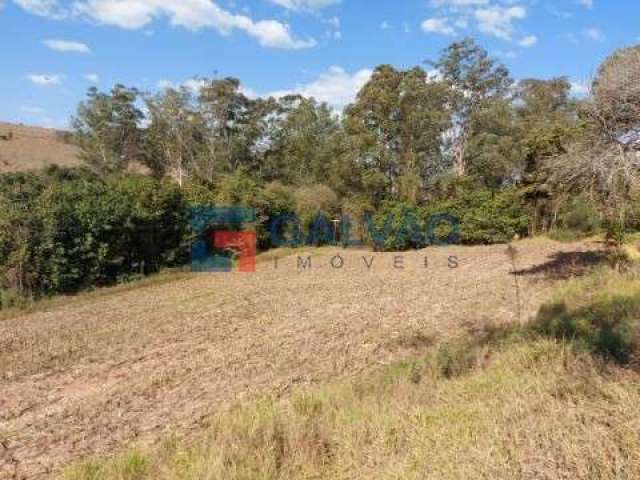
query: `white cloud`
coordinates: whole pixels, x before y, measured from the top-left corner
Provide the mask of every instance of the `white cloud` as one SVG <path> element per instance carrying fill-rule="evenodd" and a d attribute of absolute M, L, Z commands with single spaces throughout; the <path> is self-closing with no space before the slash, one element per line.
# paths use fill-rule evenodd
<path fill-rule="evenodd" d="M 553 5 L 546 5 L 545 7 L 548 12 L 552 15 L 559 18 L 564 19 L 568 19 L 573 17 L 572 13 L 568 11 L 560 9 Z"/>
<path fill-rule="evenodd" d="M 48 40 L 43 40 L 44 45 L 53 50 L 61 52 L 88 53 L 92 50 L 85 44 L 80 42 L 63 40 L 55 40 L 52 39 Z"/>
<path fill-rule="evenodd" d="M 92 83 L 98 83 L 100 79 L 98 75 L 94 73 L 88 73 L 83 75 L 83 78 L 88 81 Z"/>
<path fill-rule="evenodd" d="M 61 83 L 62 77 L 58 75 L 34 74 L 29 74 L 26 78 L 36 85 L 43 86 L 57 85 Z"/>
<path fill-rule="evenodd" d="M 58 2 L 58 0 L 14 0 L 14 3 L 26 11 L 35 15 L 59 19 L 64 18 L 66 15 L 63 9 Z"/>
<path fill-rule="evenodd" d="M 195 78 L 191 78 L 193 79 L 189 79 L 186 81 L 181 85 L 191 90 L 195 93 L 199 93 L 201 89 L 205 86 L 207 82 L 203 79 Z"/>
<path fill-rule="evenodd" d="M 46 110 L 40 107 L 30 106 L 21 106 L 20 109 L 21 112 L 26 113 L 30 115 L 34 115 L 39 116 L 46 115 Z"/>
<path fill-rule="evenodd" d="M 341 25 L 341 21 L 339 17 L 335 16 L 326 20 L 326 23 L 337 29 L 339 29 Z"/>
<path fill-rule="evenodd" d="M 69 10 L 63 10 L 57 0 L 14 0 L 15 3 L 30 13 L 55 18 L 63 18 L 69 15 L 86 19 L 103 24 L 115 26 L 126 29 L 142 29 L 159 17 L 167 17 L 172 25 L 194 30 L 211 28 L 226 36 L 236 30 L 242 31 L 257 40 L 259 44 L 265 47 L 287 49 L 298 49 L 314 47 L 317 43 L 313 38 L 301 39 L 294 37 L 288 24 L 275 20 L 254 20 L 246 15 L 234 14 L 222 8 L 213 0 L 75 0 Z M 293 5 L 305 5 L 310 8 L 319 6 L 334 0 L 282 0 Z"/>
<path fill-rule="evenodd" d="M 387 30 L 391 28 L 391 26 L 388 21 L 387 22 L 386 20 L 381 23 L 380 28 L 383 30 Z"/>
<path fill-rule="evenodd" d="M 182 82 L 175 82 L 171 80 L 166 79 L 162 79 L 156 82 L 156 86 L 162 90 L 169 89 L 178 89 L 183 87 L 189 90 L 194 94 L 198 94 L 203 87 L 207 85 L 207 81 L 202 78 L 195 77 L 186 80 Z M 241 85 L 240 89 L 244 94 L 245 89 Z"/>
<path fill-rule="evenodd" d="M 421 25 L 424 32 L 430 33 L 434 33 L 451 36 L 456 34 L 455 29 L 449 24 L 449 20 L 446 18 L 430 18 L 423 21 Z"/>
<path fill-rule="evenodd" d="M 312 97 L 321 102 L 325 102 L 337 110 L 341 110 L 353 101 L 360 90 L 370 79 L 373 71 L 369 69 L 363 69 L 351 74 L 346 71 L 341 67 L 337 66 L 332 66 L 328 71 L 323 73 L 315 80 L 307 84 L 299 86 L 293 89 L 272 92 L 264 96 L 281 97 L 290 94 L 299 94 L 308 97 Z"/>
<path fill-rule="evenodd" d="M 533 35 L 528 35 L 530 36 L 526 36 L 519 40 L 518 44 L 523 47 L 528 48 L 535 46 L 538 42 L 538 40 L 537 36 Z"/>
<path fill-rule="evenodd" d="M 590 9 L 593 7 L 594 1 L 592 0 L 578 0 L 578 3 L 583 6 Z"/>
<path fill-rule="evenodd" d="M 478 23 L 478 27 L 481 32 L 506 40 L 510 40 L 514 32 L 513 21 L 526 18 L 527 12 L 525 8 L 520 6 L 505 7 L 494 5 L 489 7 L 476 10 L 474 14 L 475 18 Z"/>
<path fill-rule="evenodd" d="M 495 52 L 497 53 L 495 54 L 501 57 L 508 59 L 513 59 L 518 58 L 518 53 L 512 50 L 502 51 L 503 50 L 499 50 Z"/>
<path fill-rule="evenodd" d="M 483 6 L 489 4 L 489 0 L 432 0 L 431 4 L 435 7 L 464 7 Z"/>
<path fill-rule="evenodd" d="M 319 10 L 326 7 L 340 3 L 340 0 L 269 0 L 273 3 L 281 6 L 288 9 L 293 10 L 308 10 L 312 11 Z"/>
<path fill-rule="evenodd" d="M 171 80 L 163 79 L 161 80 L 160 80 L 156 83 L 157 87 L 163 90 L 171 88 L 175 88 L 175 84 Z"/>
<path fill-rule="evenodd" d="M 584 36 L 592 40 L 597 41 L 604 41 L 605 37 L 603 33 L 600 29 L 596 28 L 588 28 L 583 31 Z"/>
<path fill-rule="evenodd" d="M 454 35 L 464 30 L 475 29 L 482 33 L 507 41 L 512 41 L 524 47 L 532 47 L 537 41 L 537 37 L 533 35 L 528 35 L 518 32 L 515 22 L 527 18 L 527 10 L 526 5 L 533 3 L 533 0 L 430 0 L 429 4 L 434 11 L 433 15 L 422 23 L 422 29 L 427 32 L 448 35 Z"/>
<path fill-rule="evenodd" d="M 586 82 L 571 82 L 571 94 L 576 97 L 583 97 L 587 96 L 590 92 L 590 85 Z"/>
<path fill-rule="evenodd" d="M 462 17 L 457 19 L 456 19 L 454 23 L 455 27 L 462 29 L 464 29 L 468 28 L 469 24 L 469 23 L 468 19 Z"/>

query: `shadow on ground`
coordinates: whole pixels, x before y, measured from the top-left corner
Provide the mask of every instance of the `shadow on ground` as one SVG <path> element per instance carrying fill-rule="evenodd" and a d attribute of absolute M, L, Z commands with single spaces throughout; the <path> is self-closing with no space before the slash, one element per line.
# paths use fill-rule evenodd
<path fill-rule="evenodd" d="M 548 262 L 525 269 L 517 270 L 513 273 L 518 276 L 543 276 L 550 279 L 557 280 L 566 280 L 575 277 L 584 276 L 595 267 L 602 265 L 608 264 L 608 256 L 607 251 L 599 251 L 559 252 L 551 255 Z"/>

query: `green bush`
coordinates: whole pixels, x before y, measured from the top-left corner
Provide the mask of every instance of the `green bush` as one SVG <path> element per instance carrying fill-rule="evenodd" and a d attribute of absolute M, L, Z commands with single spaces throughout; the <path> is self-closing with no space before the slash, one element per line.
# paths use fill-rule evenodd
<path fill-rule="evenodd" d="M 188 206 L 178 188 L 169 182 L 160 182 L 144 176 L 132 176 L 103 180 L 81 176 L 64 181 L 50 181 L 46 174 L 41 176 L 33 175 L 4 177 L 0 179 L 0 269 L 2 289 L 19 291 L 26 295 L 43 295 L 57 293 L 71 293 L 90 286 L 109 284 L 132 276 L 154 272 L 163 267 L 184 263 L 187 258 Z"/>
<path fill-rule="evenodd" d="M 460 181 L 454 186 L 446 197 L 430 203 L 422 209 L 422 217 L 428 219 L 434 215 L 443 213 L 457 217 L 460 222 L 460 241 L 465 244 L 490 244 L 510 242 L 516 235 L 525 236 L 528 230 L 529 219 L 524 207 L 518 190 L 514 188 L 508 188 L 497 191 L 493 191 L 476 185 L 468 181 Z"/>
<path fill-rule="evenodd" d="M 593 201 L 585 196 L 579 196 L 570 200 L 560 212 L 559 218 L 561 226 L 566 229 L 588 234 L 594 234 L 599 230 L 601 223 L 600 214 Z"/>
<path fill-rule="evenodd" d="M 194 182 L 184 186 L 182 189 L 182 193 L 190 207 L 197 207 L 214 206 L 216 203 L 215 189 L 211 186 L 196 182 Z"/>
<path fill-rule="evenodd" d="M 559 211 L 556 228 L 550 234 L 551 238 L 561 241 L 571 241 L 590 236 L 595 234 L 601 229 L 602 223 L 600 213 L 596 205 L 590 198 L 585 195 L 581 195 L 571 199 L 562 206 Z"/>
<path fill-rule="evenodd" d="M 640 232 L 640 194 L 636 194 L 628 204 L 627 217 L 626 227 L 628 232 L 633 233 Z"/>
<path fill-rule="evenodd" d="M 374 216 L 367 219 L 369 240 L 376 249 L 387 251 L 401 251 L 412 249 L 424 248 L 427 244 L 426 231 L 426 224 L 420 210 L 416 205 L 406 202 L 384 202 Z"/>
<path fill-rule="evenodd" d="M 466 181 L 460 181 L 447 195 L 421 207 L 407 202 L 386 202 L 369 221 L 369 233 L 374 233 L 374 238 L 370 239 L 371 244 L 383 250 L 404 250 L 423 247 L 433 243 L 436 239 L 442 239 L 453 233 L 462 244 L 490 244 L 510 242 L 517 235 L 523 236 L 527 234 L 529 218 L 523 206 L 518 191 L 513 188 L 504 189 L 497 192 L 477 186 Z M 459 221 L 459 231 L 452 232 L 450 222 L 445 222 L 433 232 L 429 232 L 429 223 L 442 214 Z"/>
<path fill-rule="evenodd" d="M 257 228 L 258 240 L 258 244 L 261 249 L 268 249 L 274 247 L 271 237 L 271 229 L 278 229 L 278 234 L 285 237 L 293 232 L 283 231 L 288 226 L 273 223 L 276 219 L 294 214 L 296 207 L 295 191 L 279 182 L 273 182 L 266 185 L 262 193 L 260 209 L 265 219 Z"/>
<path fill-rule="evenodd" d="M 304 239 L 307 244 L 319 246 L 331 243 L 335 238 L 334 226 L 331 221 L 336 217 L 339 211 L 339 200 L 337 195 L 330 187 L 320 184 L 315 184 L 309 186 L 301 187 L 296 190 L 294 195 L 295 199 L 295 212 L 300 222 L 300 226 L 303 232 L 309 233 Z"/>
<path fill-rule="evenodd" d="M 341 227 L 341 240 L 346 248 L 351 245 L 372 244 L 367 226 L 367 219 L 372 217 L 375 212 L 374 208 L 368 198 L 364 195 L 354 195 L 343 200 L 341 208 L 343 220 Z"/>

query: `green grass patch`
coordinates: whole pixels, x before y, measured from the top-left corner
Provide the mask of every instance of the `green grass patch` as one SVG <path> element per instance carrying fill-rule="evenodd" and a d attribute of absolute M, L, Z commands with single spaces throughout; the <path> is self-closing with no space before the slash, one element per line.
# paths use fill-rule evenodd
<path fill-rule="evenodd" d="M 579 346 L 624 364 L 635 363 L 640 357 L 640 283 L 635 272 L 619 274 L 606 270 L 602 270 L 589 277 L 572 281 L 557 292 L 553 301 L 542 307 L 538 316 L 536 328 L 542 333 L 573 342 Z"/>

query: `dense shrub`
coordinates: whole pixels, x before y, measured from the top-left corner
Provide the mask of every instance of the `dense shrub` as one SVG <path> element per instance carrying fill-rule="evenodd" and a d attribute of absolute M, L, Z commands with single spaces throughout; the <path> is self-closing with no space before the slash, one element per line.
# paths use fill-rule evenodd
<path fill-rule="evenodd" d="M 233 206 L 238 207 L 254 208 L 259 204 L 261 192 L 261 186 L 246 170 L 240 169 L 234 173 L 223 176 L 216 182 L 215 187 L 216 192 L 215 199 L 217 204 L 227 207 Z"/>
<path fill-rule="evenodd" d="M 426 230 L 426 224 L 421 215 L 420 209 L 415 205 L 407 202 L 385 202 L 374 216 L 367 219 L 369 239 L 374 248 L 389 251 L 401 251 L 416 248 L 422 248 L 427 245 Z"/>
<path fill-rule="evenodd" d="M 330 187 L 320 184 L 316 184 L 299 188 L 295 192 L 295 212 L 299 220 L 302 232 L 307 232 L 306 238 L 304 238 L 305 243 L 313 245 L 322 245 L 330 243 L 335 239 L 334 225 L 330 221 L 336 217 L 339 210 L 339 200 L 337 195 Z"/>
<path fill-rule="evenodd" d="M 590 236 L 596 234 L 600 229 L 602 225 L 601 216 L 596 204 L 586 195 L 580 195 L 569 200 L 559 209 L 556 227 L 550 234 L 551 237 L 558 240 L 573 240 Z"/>
<path fill-rule="evenodd" d="M 190 206 L 199 207 L 213 206 L 216 204 L 215 189 L 211 186 L 198 182 L 194 182 L 184 186 L 182 189 L 182 194 L 184 195 L 185 199 Z"/>
<path fill-rule="evenodd" d="M 479 187 L 470 182 L 462 181 L 453 186 L 450 190 L 446 198 L 431 202 L 423 209 L 422 218 L 428 218 L 434 215 L 443 213 L 457 217 L 460 222 L 460 241 L 465 244 L 482 244 L 505 243 L 511 241 L 517 235 L 523 236 L 527 234 L 529 219 L 524 207 L 518 190 L 514 188 L 507 188 L 497 191 L 493 191 L 486 188 Z"/>
<path fill-rule="evenodd" d="M 586 196 L 578 196 L 570 200 L 560 211 L 559 219 L 560 225 L 564 228 L 586 234 L 594 234 L 599 230 L 601 222 L 600 214 L 594 202 Z"/>
<path fill-rule="evenodd" d="M 279 238 L 289 238 L 293 235 L 297 235 L 297 232 L 291 232 L 291 227 L 280 220 L 294 214 L 296 207 L 295 193 L 293 189 L 278 182 L 273 182 L 265 186 L 261 198 L 261 212 L 267 219 L 257 228 L 258 238 L 258 244 L 261 249 L 266 249 L 280 246 L 275 244 L 276 240 L 270 237 L 273 230 Z"/>
<path fill-rule="evenodd" d="M 529 219 L 523 206 L 518 192 L 514 187 L 496 192 L 460 182 L 445 198 L 432 201 L 421 207 L 407 202 L 385 202 L 369 222 L 369 234 L 374 236 L 370 240 L 373 245 L 384 250 L 403 250 L 423 247 L 430 244 L 455 241 L 465 244 L 488 244 L 509 242 L 517 235 L 525 236 L 527 232 Z M 458 228 L 454 228 L 453 223 L 458 223 Z M 444 219 L 439 223 L 438 218 Z"/>
<path fill-rule="evenodd" d="M 635 233 L 640 232 L 640 194 L 638 194 L 633 196 L 627 206 L 625 228 L 627 233 Z"/>
<path fill-rule="evenodd" d="M 192 183 L 181 188 L 169 181 L 159 181 L 139 174 L 100 178 L 88 170 L 52 168 L 38 174 L 26 173 L 0 176 L 0 288 L 8 298 L 18 295 L 41 295 L 73 292 L 89 287 L 108 284 L 157 271 L 164 267 L 189 263 L 189 248 L 194 239 L 190 220 L 191 207 L 243 207 L 255 211 L 255 221 L 249 225 L 210 225 L 198 234 L 205 235 L 212 229 L 255 229 L 261 250 L 279 246 L 272 237 L 272 229 L 275 219 L 295 215 L 300 222 L 283 222 L 276 233 L 282 238 L 294 238 L 299 242 L 320 245 L 332 242 L 336 233 L 333 221 L 341 212 L 350 218 L 350 233 L 343 238 L 361 238 L 368 244 L 380 250 L 404 250 L 423 247 L 433 242 L 427 232 L 430 221 L 435 215 L 444 214 L 461 219 L 460 239 L 464 244 L 509 242 L 515 234 L 526 233 L 527 221 L 516 191 L 511 189 L 494 192 L 461 181 L 441 199 L 421 206 L 406 202 L 383 202 L 376 213 L 366 197 L 354 196 L 342 201 L 330 187 L 318 184 L 293 189 L 277 182 L 263 185 L 244 170 L 220 178 L 212 184 Z M 446 237 L 448 233 L 444 227 L 437 237 Z"/>
<path fill-rule="evenodd" d="M 368 199 L 363 195 L 354 195 L 343 200 L 341 208 L 343 219 L 340 232 L 341 240 L 346 248 L 351 245 L 360 245 L 364 243 L 372 244 L 367 225 L 367 219 L 371 218 L 376 211 Z"/>
<path fill-rule="evenodd" d="M 140 176 L 103 180 L 76 177 L 66 181 L 49 181 L 46 176 L 29 175 L 20 177 L 4 177 L 0 182 L 0 270 L 3 288 L 37 295 L 74 292 L 90 286 L 108 284 L 135 275 L 151 273 L 163 267 L 184 263 L 187 251 L 186 247 L 188 206 L 176 185 Z"/>

